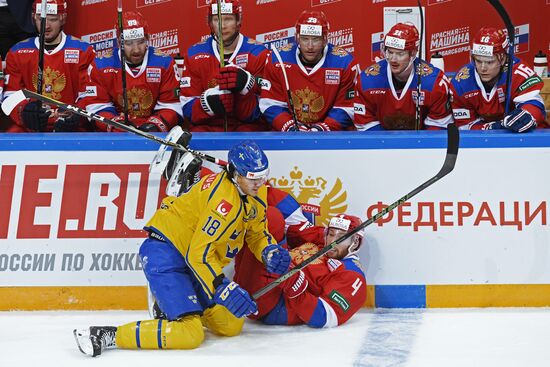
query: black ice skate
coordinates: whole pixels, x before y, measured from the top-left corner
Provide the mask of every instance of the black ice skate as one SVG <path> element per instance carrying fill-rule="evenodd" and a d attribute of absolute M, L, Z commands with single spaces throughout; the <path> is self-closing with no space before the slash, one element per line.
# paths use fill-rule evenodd
<path fill-rule="evenodd" d="M 106 349 L 111 349 L 116 348 L 115 337 L 117 329 L 116 327 L 106 326 L 92 326 L 87 329 L 74 330 L 73 332 L 78 347 L 81 352 L 87 355 L 94 357 L 99 355 Z"/>

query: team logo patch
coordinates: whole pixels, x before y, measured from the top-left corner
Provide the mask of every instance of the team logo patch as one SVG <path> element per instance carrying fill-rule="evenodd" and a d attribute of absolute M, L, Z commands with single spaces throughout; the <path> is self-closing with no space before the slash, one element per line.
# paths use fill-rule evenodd
<path fill-rule="evenodd" d="M 207 177 L 203 183 L 201 189 L 201 191 L 203 191 L 209 188 L 210 188 L 216 177 L 216 176 L 217 175 L 213 174 L 208 176 Z"/>
<path fill-rule="evenodd" d="M 502 88 L 499 87 L 497 90 L 498 97 L 499 103 L 504 103 L 506 96 Z"/>
<path fill-rule="evenodd" d="M 466 67 L 462 67 L 456 75 L 455 78 L 455 80 L 459 81 L 468 79 L 470 77 L 470 73 L 468 68 Z"/>
<path fill-rule="evenodd" d="M 146 71 L 146 78 L 147 82 L 152 83 L 159 83 L 161 79 L 161 69 L 159 68 L 147 68 Z"/>
<path fill-rule="evenodd" d="M 470 117 L 470 111 L 467 109 L 453 109 L 453 115 L 455 119 L 469 119 Z"/>
<path fill-rule="evenodd" d="M 80 51 L 78 50 L 65 50 L 64 53 L 64 63 L 73 63 L 78 64 L 79 60 L 79 55 Z"/>
<path fill-rule="evenodd" d="M 220 203 L 217 205 L 216 210 L 219 213 L 224 216 L 226 216 L 231 210 L 233 206 L 233 205 L 226 201 L 227 200 L 222 199 Z"/>
<path fill-rule="evenodd" d="M 335 302 L 345 313 L 349 310 L 350 306 L 349 302 L 345 299 L 345 297 L 338 292 L 334 290 L 329 294 L 329 298 Z"/>
<path fill-rule="evenodd" d="M 243 54 L 245 55 L 237 55 L 235 59 L 235 62 L 237 66 L 244 68 L 246 68 L 246 67 L 248 63 L 248 54 Z"/>
<path fill-rule="evenodd" d="M 342 265 L 342 262 L 336 259 L 330 258 L 327 261 L 327 265 L 330 271 L 332 272 L 334 271 Z"/>
<path fill-rule="evenodd" d="M 191 87 L 191 81 L 190 77 L 182 77 L 180 83 L 181 88 L 187 88 Z"/>
<path fill-rule="evenodd" d="M 86 86 L 86 96 L 97 96 L 97 87 L 95 86 Z"/>
<path fill-rule="evenodd" d="M 325 84 L 337 85 L 340 84 L 340 70 L 325 70 Z"/>

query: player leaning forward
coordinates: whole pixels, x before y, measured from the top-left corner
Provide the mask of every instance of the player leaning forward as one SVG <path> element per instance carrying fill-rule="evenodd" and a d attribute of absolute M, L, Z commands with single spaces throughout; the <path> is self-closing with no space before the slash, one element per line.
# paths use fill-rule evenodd
<path fill-rule="evenodd" d="M 204 339 L 203 325 L 216 334 L 224 336 L 234 336 L 240 333 L 246 316 L 257 311 L 257 306 L 248 293 L 237 284 L 225 278 L 222 270 L 242 247 L 244 242 L 271 273 L 281 274 L 286 271 L 290 263 L 290 253 L 275 244 L 266 227 L 266 204 L 257 197 L 258 191 L 268 176 L 268 161 L 266 155 L 254 142 L 244 141 L 233 147 L 228 154 L 228 170 L 205 176 L 186 193 L 177 198 L 167 198 L 146 226 L 149 236 L 141 245 L 139 253 L 147 280 L 160 308 L 167 316 L 168 320 L 150 320 L 134 322 L 118 327 L 92 327 L 74 332 L 79 348 L 83 353 L 94 356 L 99 355 L 106 348 L 143 349 L 190 349 L 198 347 Z"/>

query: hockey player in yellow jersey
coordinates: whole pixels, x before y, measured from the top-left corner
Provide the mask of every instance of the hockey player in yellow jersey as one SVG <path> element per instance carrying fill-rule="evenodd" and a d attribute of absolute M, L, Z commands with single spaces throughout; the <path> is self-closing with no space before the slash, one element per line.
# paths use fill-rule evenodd
<path fill-rule="evenodd" d="M 198 347 L 204 340 L 204 326 L 217 335 L 234 336 L 240 334 L 244 321 L 244 317 L 257 311 L 256 304 L 248 293 L 237 284 L 224 277 L 222 270 L 235 256 L 245 243 L 259 260 L 263 262 L 270 273 L 281 274 L 287 270 L 290 262 L 288 251 L 277 245 L 266 229 L 266 202 L 257 196 L 264 185 L 269 172 L 267 156 L 253 141 L 244 141 L 231 148 L 228 155 L 228 168 L 220 173 L 205 176 L 186 193 L 178 197 L 167 197 L 144 229 L 150 234 L 140 248 L 139 254 L 151 291 L 166 319 L 138 321 L 117 327 L 107 326 L 94 326 L 74 332 L 78 347 L 83 353 L 93 356 L 101 354 L 103 350 L 112 348 L 133 349 L 190 349 Z"/>

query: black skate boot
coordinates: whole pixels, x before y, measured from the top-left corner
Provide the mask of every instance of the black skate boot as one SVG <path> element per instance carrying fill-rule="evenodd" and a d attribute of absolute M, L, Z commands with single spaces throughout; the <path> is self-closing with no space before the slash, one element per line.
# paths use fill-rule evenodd
<path fill-rule="evenodd" d="M 87 329 L 74 330 L 73 333 L 79 349 L 82 353 L 94 357 L 100 355 L 104 350 L 116 348 L 115 337 L 117 329 L 116 327 L 106 326 L 92 326 Z"/>

